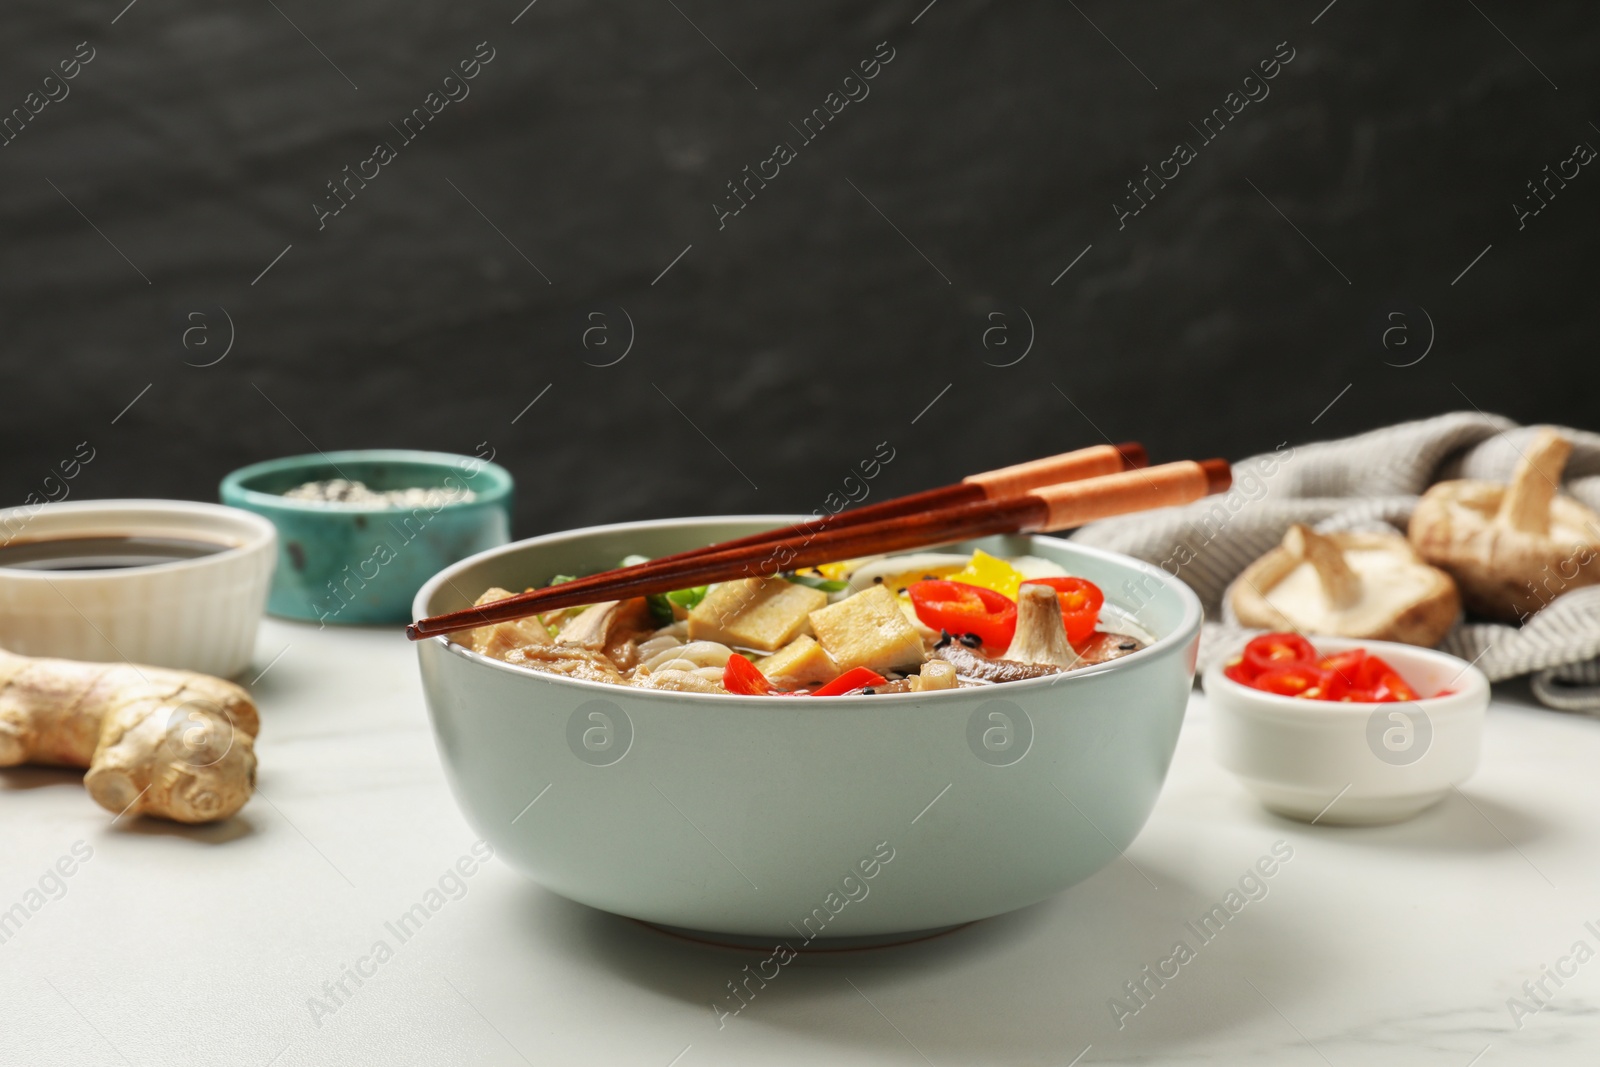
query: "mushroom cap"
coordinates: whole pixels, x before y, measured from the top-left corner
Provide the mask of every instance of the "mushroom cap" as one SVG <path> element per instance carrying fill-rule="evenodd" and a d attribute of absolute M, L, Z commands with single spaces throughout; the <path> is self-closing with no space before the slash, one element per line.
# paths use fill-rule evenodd
<path fill-rule="evenodd" d="M 1494 521 L 1508 486 L 1492 482 L 1462 480 L 1437 483 L 1421 497 L 1409 525 L 1409 537 L 1424 559 L 1450 573 L 1458 583 L 1465 606 L 1475 614 L 1515 622 L 1542 608 L 1563 591 L 1600 583 L 1600 516 L 1571 498 L 1557 495 L 1550 503 L 1550 533 L 1538 535 Z"/>
<path fill-rule="evenodd" d="M 1267 593 L 1305 560 L 1281 546 L 1271 549 L 1244 570 L 1229 588 L 1227 598 L 1240 623 L 1250 628 L 1326 633 L 1366 640 L 1387 640 L 1428 647 L 1437 646 L 1461 614 L 1461 600 L 1451 576 L 1428 565 L 1402 534 L 1340 531 L 1324 535 L 1342 551 L 1365 550 L 1389 551 L 1401 555 L 1428 575 L 1419 594 L 1395 606 L 1395 610 L 1372 617 L 1366 624 L 1325 630 L 1308 627 L 1290 618 L 1267 600 Z"/>

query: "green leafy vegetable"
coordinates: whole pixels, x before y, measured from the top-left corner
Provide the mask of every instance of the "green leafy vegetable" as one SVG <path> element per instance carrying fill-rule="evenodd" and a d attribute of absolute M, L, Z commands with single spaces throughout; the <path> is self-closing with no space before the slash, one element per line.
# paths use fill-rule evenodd
<path fill-rule="evenodd" d="M 664 595 L 669 601 L 687 611 L 691 610 L 699 604 L 707 594 L 709 586 L 699 586 L 670 592 Z"/>
<path fill-rule="evenodd" d="M 828 579 L 817 576 L 790 572 L 782 575 L 784 579 L 790 582 L 803 585 L 829 593 L 841 592 L 850 588 L 849 583 L 841 580 Z"/>
<path fill-rule="evenodd" d="M 645 598 L 653 620 L 660 626 L 670 625 L 674 620 L 673 607 L 665 594 L 651 594 Z"/>

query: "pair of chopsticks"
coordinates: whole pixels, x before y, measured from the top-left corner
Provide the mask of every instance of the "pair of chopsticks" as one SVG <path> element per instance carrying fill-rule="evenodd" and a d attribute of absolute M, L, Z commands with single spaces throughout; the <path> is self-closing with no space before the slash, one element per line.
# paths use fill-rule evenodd
<path fill-rule="evenodd" d="M 605 572 L 418 621 L 406 627 L 407 636 L 414 640 L 597 602 L 664 593 L 689 587 L 750 577 L 763 577 L 849 558 L 895 552 L 997 534 L 1059 530 L 1118 515 L 1190 502 L 1231 487 L 1231 468 L 1225 460 L 1181 461 L 1148 467 L 1145 449 L 1131 443 L 1096 446 L 969 477 L 955 484 Z"/>

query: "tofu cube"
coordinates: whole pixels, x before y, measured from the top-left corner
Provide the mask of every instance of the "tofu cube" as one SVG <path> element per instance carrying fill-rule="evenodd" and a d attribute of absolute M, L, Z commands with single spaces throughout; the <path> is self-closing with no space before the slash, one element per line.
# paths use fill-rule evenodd
<path fill-rule="evenodd" d="M 688 635 L 691 640 L 706 640 L 768 652 L 782 648 L 807 630 L 809 614 L 827 604 L 827 595 L 819 590 L 778 578 L 768 579 L 755 578 L 731 581 L 715 586 L 688 615 Z"/>
<path fill-rule="evenodd" d="M 756 662 L 755 666 L 771 681 L 780 688 L 792 689 L 814 683 L 827 683 L 839 674 L 828 655 L 811 635 L 801 635 L 777 652 Z"/>
<path fill-rule="evenodd" d="M 842 601 L 813 611 L 810 616 L 811 625 L 818 640 L 841 673 L 861 665 L 877 671 L 915 666 L 925 660 L 923 640 L 903 613 L 895 595 L 883 586 L 873 586 Z"/>

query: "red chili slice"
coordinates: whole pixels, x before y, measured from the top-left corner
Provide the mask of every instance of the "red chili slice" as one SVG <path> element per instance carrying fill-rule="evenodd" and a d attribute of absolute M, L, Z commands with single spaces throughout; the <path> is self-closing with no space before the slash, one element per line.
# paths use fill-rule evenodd
<path fill-rule="evenodd" d="M 1352 649 L 1320 660 L 1320 666 L 1335 673 L 1347 684 L 1349 690 L 1346 699 L 1363 702 L 1393 702 L 1419 699 L 1417 693 L 1392 666 L 1380 657 L 1368 653 L 1362 649 Z"/>
<path fill-rule="evenodd" d="M 1251 669 L 1241 657 L 1226 665 L 1223 672 L 1226 677 L 1242 685 L 1253 686 L 1258 673 Z"/>
<path fill-rule="evenodd" d="M 736 653 L 731 655 L 724 669 L 723 686 L 729 693 L 737 695 L 802 696 L 808 694 L 781 690 L 774 686 L 747 657 Z M 846 672 L 831 682 L 809 694 L 813 696 L 836 696 L 867 687 L 885 684 L 886 678 L 866 667 L 858 667 Z"/>
<path fill-rule="evenodd" d="M 1341 701 L 1349 699 L 1351 691 L 1350 686 L 1343 677 L 1336 672 L 1327 670 L 1320 670 L 1321 679 L 1314 694 L 1315 699 L 1330 701 Z M 1307 692 L 1307 696 L 1314 695 Z"/>
<path fill-rule="evenodd" d="M 779 690 L 770 682 L 750 660 L 742 655 L 736 653 L 731 655 L 724 669 L 723 686 L 729 693 L 737 695 L 788 695 L 785 691 Z"/>
<path fill-rule="evenodd" d="M 1294 663 L 1269 669 L 1261 674 L 1254 682 L 1254 687 L 1263 691 L 1285 696 L 1318 699 L 1328 684 L 1328 679 L 1337 677 L 1310 664 Z"/>
<path fill-rule="evenodd" d="M 1351 688 L 1366 686 L 1365 666 L 1368 656 L 1364 649 L 1356 648 L 1322 658 L 1318 662 L 1318 667 L 1338 674 Z"/>
<path fill-rule="evenodd" d="M 1372 680 L 1370 688 L 1370 699 L 1375 702 L 1413 701 L 1418 699 L 1418 694 L 1393 668 L 1379 657 L 1371 656 L 1368 661 L 1369 669 L 1372 673 Z"/>
<path fill-rule="evenodd" d="M 865 667 L 857 667 L 851 669 L 832 681 L 811 693 L 812 696 L 822 697 L 843 695 L 850 692 L 867 687 L 885 684 L 886 680 L 883 676 Z"/>
<path fill-rule="evenodd" d="M 1244 649 L 1243 658 L 1255 671 L 1263 672 L 1279 667 L 1295 664 L 1310 666 L 1316 666 L 1318 655 L 1310 642 L 1298 634 L 1278 632 L 1261 635 L 1249 642 Z"/>
<path fill-rule="evenodd" d="M 1025 580 L 1022 585 L 1044 585 L 1057 591 L 1067 636 L 1074 645 L 1081 643 L 1094 633 L 1100 610 L 1104 603 L 1104 594 L 1095 584 L 1085 579 L 1076 577 L 1054 577 Z"/>
<path fill-rule="evenodd" d="M 987 648 L 1002 650 L 1009 646 L 1016 628 L 1017 608 L 1012 600 L 992 590 L 948 580 L 923 580 L 909 586 L 907 592 L 919 619 L 931 629 L 946 631 L 955 635 L 974 633 Z"/>

